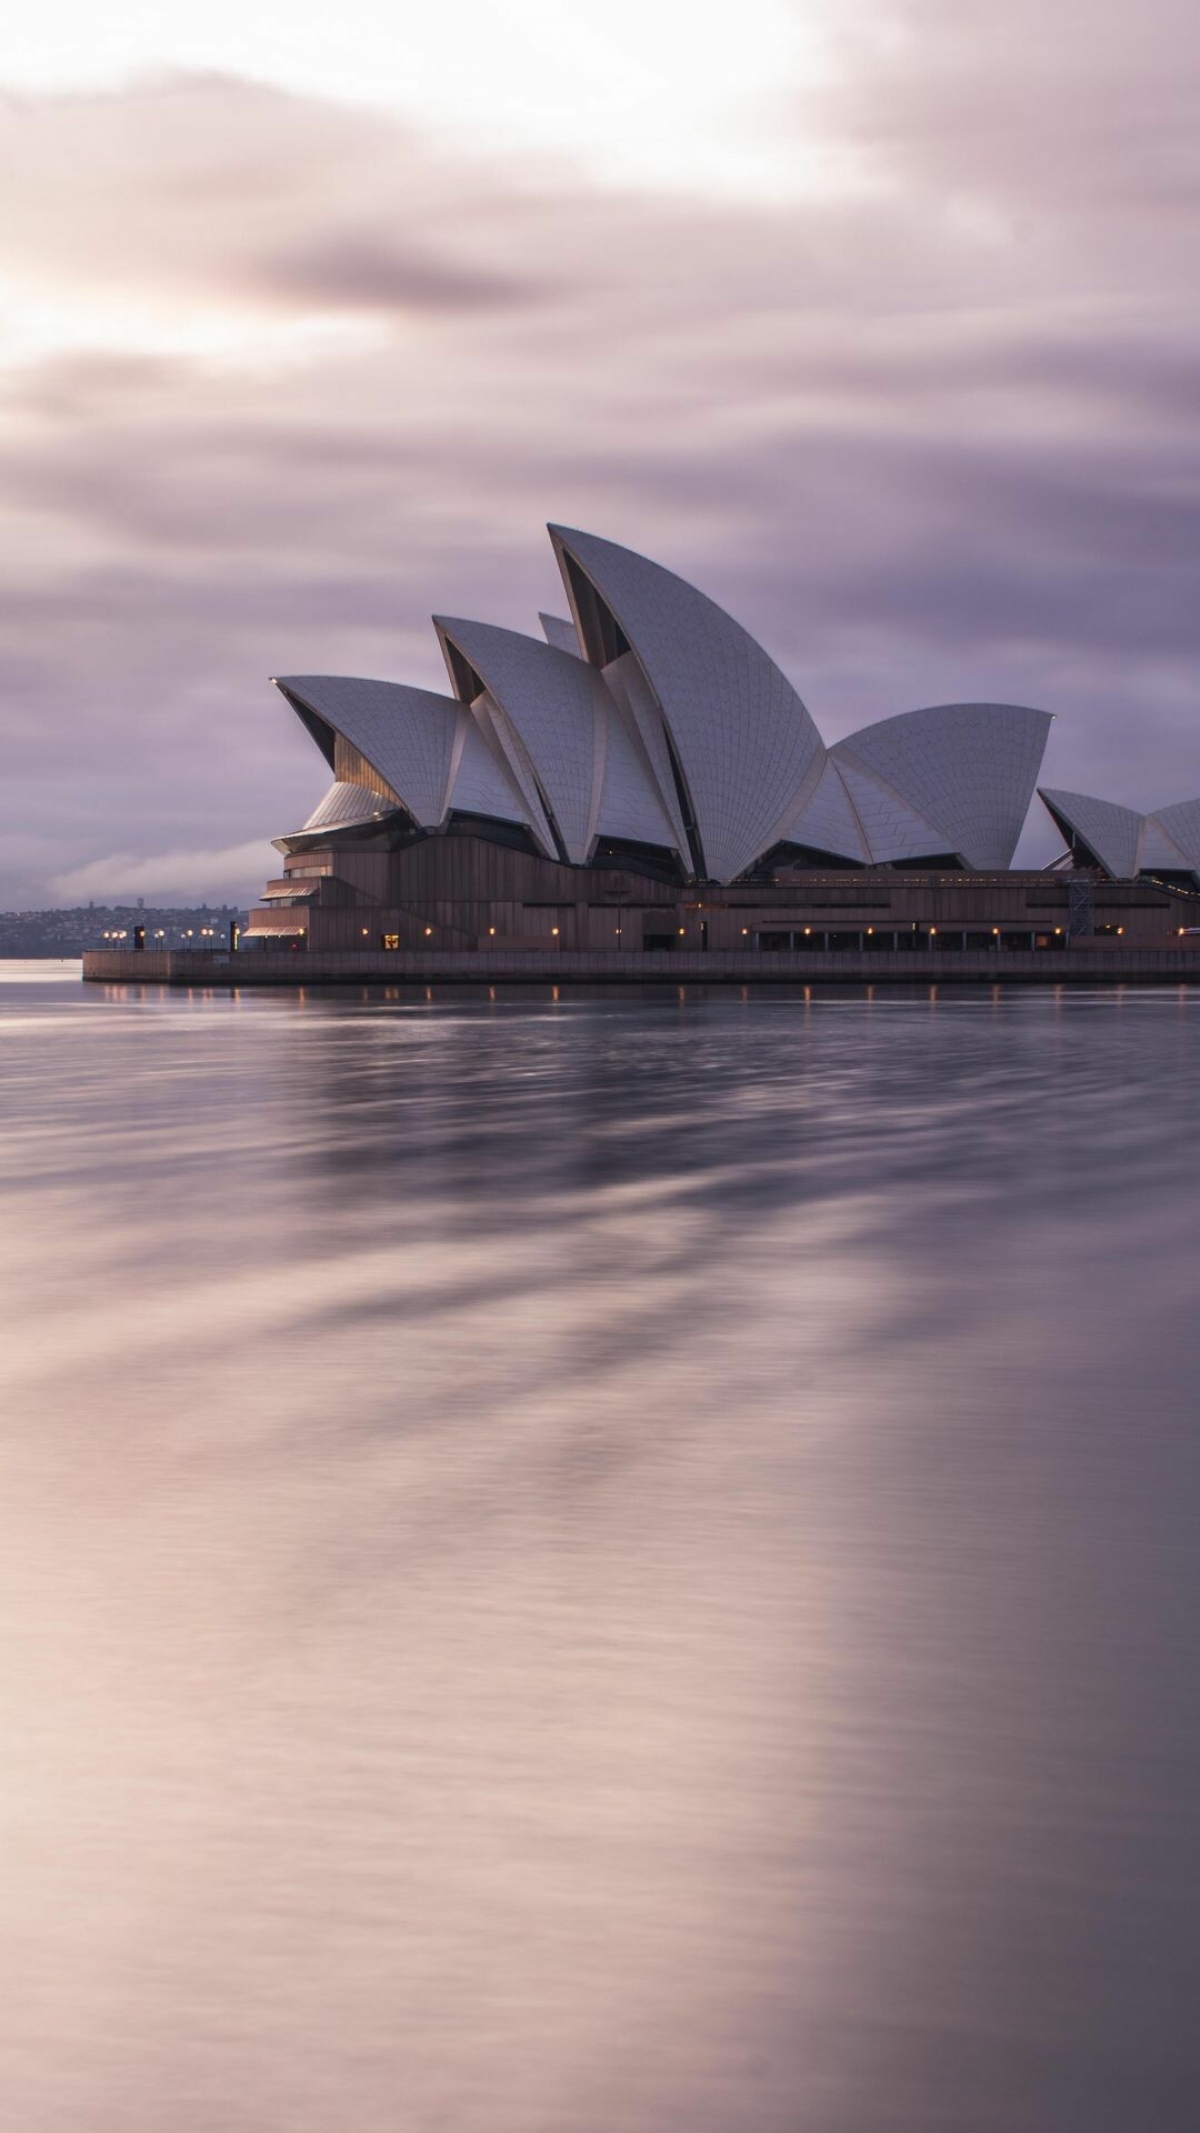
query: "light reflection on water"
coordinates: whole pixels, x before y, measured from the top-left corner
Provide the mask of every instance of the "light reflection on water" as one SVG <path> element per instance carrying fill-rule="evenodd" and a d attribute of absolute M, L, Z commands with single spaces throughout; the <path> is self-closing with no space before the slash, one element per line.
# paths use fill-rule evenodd
<path fill-rule="evenodd" d="M 1200 2115 L 1195 1999 L 1200 1951 L 1200 1501 L 1195 1254 L 1200 993 L 732 993 L 185 996 L 31 981 L 0 990 L 0 1271 L 11 1327 L 0 1351 L 0 1682 L 5 1718 L 0 2096 L 21 2133 L 329 2133 L 727 2133 L 1033 2133 L 1192 2133 Z"/>

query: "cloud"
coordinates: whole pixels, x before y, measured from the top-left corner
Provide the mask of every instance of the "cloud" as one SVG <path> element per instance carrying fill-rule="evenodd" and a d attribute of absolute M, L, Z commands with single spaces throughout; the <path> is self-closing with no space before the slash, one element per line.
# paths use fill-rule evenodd
<path fill-rule="evenodd" d="M 468 270 L 427 255 L 420 247 L 367 238 L 353 229 L 261 259 L 254 270 L 261 286 L 300 306 L 316 305 L 323 309 L 375 310 L 458 314 L 508 308 L 538 300 L 537 283 L 493 272 L 481 265 Z"/>
<path fill-rule="evenodd" d="M 95 859 L 54 877 L 49 884 L 53 895 L 64 903 L 115 902 L 143 896 L 148 903 L 175 904 L 195 901 L 244 902 L 259 890 L 278 859 L 267 841 L 257 841 L 226 849 L 173 851 L 149 856 L 122 852 Z"/>
<path fill-rule="evenodd" d="M 1174 0 L 1148 0 L 1134 25 L 1113 7 L 1059 19 L 1018 0 L 1000 28 L 940 1 L 900 12 L 848 7 L 844 79 L 776 98 L 757 121 L 829 165 L 825 192 L 735 200 L 602 186 L 561 159 L 471 157 L 383 116 L 220 78 L 175 78 L 104 95 L 23 99 L 0 109 L 7 261 L 0 368 L 0 533 L 8 561 L 0 621 L 0 711 L 8 821 L 36 827 L 55 894 L 101 894 L 163 842 L 222 876 L 187 875 L 177 894 L 234 894 L 228 856 L 303 819 L 324 785 L 324 765 L 266 680 L 275 671 L 366 671 L 446 686 L 428 615 L 451 610 L 533 628 L 538 607 L 561 605 L 543 521 L 582 524 L 660 556 L 727 604 L 779 656 L 830 738 L 897 709 L 970 695 L 1033 701 L 1057 712 L 1047 778 L 1151 805 L 1200 790 L 1198 538 L 1200 523 L 1196 154 L 1175 54 L 1196 34 Z M 0 900 L 34 878 L 0 843 Z"/>

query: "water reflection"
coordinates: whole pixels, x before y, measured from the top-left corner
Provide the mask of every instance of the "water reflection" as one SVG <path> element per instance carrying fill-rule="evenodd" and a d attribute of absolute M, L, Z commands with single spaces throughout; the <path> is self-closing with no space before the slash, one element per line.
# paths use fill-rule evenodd
<path fill-rule="evenodd" d="M 4 1289 L 14 1329 L 0 1354 L 0 1677 L 9 1724 L 0 2085 L 10 2122 L 34 2133 L 456 2128 L 545 2133 L 789 2133 L 1193 2127 L 1200 2091 L 1194 2024 L 1200 1819 L 1194 1273 L 1200 996 L 797 992 L 478 994 L 114 996 L 25 981 L 0 999 Z"/>

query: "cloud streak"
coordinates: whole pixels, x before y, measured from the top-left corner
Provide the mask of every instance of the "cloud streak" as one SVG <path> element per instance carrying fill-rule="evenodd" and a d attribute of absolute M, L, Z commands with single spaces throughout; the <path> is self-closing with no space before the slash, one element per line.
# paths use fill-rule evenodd
<path fill-rule="evenodd" d="M 240 901 L 247 878 L 262 884 L 278 859 L 267 842 L 251 842 L 246 845 L 224 849 L 173 851 L 148 855 L 117 853 L 99 858 L 52 878 L 50 888 L 55 897 L 65 903 L 117 902 L 142 896 L 150 903 L 189 903 L 193 901 Z"/>

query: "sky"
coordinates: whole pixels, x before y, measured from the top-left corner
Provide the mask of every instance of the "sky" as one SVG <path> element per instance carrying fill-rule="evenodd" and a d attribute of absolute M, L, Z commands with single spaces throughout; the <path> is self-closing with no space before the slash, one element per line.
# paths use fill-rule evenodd
<path fill-rule="evenodd" d="M 535 630 L 538 607 L 564 609 L 544 525 L 559 520 L 641 549 L 700 585 L 756 633 L 796 685 L 827 740 L 919 704 L 965 699 L 1032 702 L 1056 713 L 1042 781 L 1151 807 L 1200 794 L 1200 14 L 1192 0 L 1015 0 L 987 12 L 950 0 L 607 0 L 603 8 L 444 0 L 439 7 L 178 0 L 41 0 L 32 17 L 0 29 L 0 713 L 4 754 L 0 908 L 105 899 L 251 898 L 277 863 L 266 839 L 297 828 L 327 785 L 326 766 L 267 678 L 274 673 L 349 672 L 447 686 L 428 616 L 447 611 Z M 1038 864 L 1060 848 L 1035 807 L 1020 856 Z"/>

